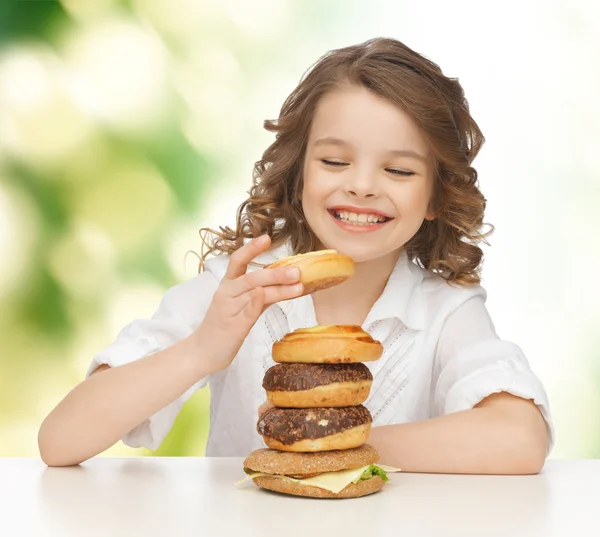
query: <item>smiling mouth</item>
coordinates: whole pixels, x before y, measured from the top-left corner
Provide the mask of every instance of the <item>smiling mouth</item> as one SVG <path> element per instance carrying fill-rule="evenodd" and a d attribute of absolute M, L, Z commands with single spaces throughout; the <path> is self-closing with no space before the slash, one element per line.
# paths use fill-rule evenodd
<path fill-rule="evenodd" d="M 329 209 L 329 213 L 338 220 L 346 224 L 366 227 L 383 224 L 393 219 L 382 215 L 373 213 L 353 213 L 349 211 Z"/>

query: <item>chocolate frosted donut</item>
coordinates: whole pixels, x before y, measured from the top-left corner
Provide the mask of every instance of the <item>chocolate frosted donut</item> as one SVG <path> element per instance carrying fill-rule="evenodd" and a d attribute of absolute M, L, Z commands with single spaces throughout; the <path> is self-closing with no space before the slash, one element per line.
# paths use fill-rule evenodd
<path fill-rule="evenodd" d="M 304 452 L 324 451 L 349 449 L 361 446 L 367 441 L 372 422 L 371 414 L 363 405 L 339 408 L 311 408 L 307 409 L 285 408 L 271 408 L 264 413 L 259 420 L 257 430 L 269 448 L 283 451 Z"/>
<path fill-rule="evenodd" d="M 363 363 L 347 364 L 311 364 L 293 363 L 275 365 L 267 371 L 263 380 L 263 387 L 266 391 L 268 400 L 275 406 L 289 408 L 343 407 L 359 405 L 365 401 L 369 394 L 373 377 L 368 368 Z"/>

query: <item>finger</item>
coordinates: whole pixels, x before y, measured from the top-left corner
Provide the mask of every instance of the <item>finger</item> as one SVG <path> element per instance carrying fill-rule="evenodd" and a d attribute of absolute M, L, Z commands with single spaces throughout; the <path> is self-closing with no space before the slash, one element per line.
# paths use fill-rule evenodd
<path fill-rule="evenodd" d="M 250 299 L 245 306 L 242 311 L 242 315 L 253 322 L 255 322 L 258 318 L 262 312 L 265 301 L 265 288 L 257 287 L 248 293 L 250 297 Z"/>
<path fill-rule="evenodd" d="M 292 285 L 281 285 L 265 287 L 264 290 L 265 292 L 264 305 L 270 305 L 280 301 L 289 300 L 301 296 L 304 290 L 303 286 L 300 282 Z"/>
<path fill-rule="evenodd" d="M 232 254 L 230 258 L 224 279 L 232 279 L 237 278 L 245 274 L 247 269 L 247 266 L 254 258 L 268 249 L 271 243 L 271 238 L 267 235 L 263 235 L 253 239 L 244 245 Z"/>
<path fill-rule="evenodd" d="M 256 292 L 259 292 L 262 298 L 261 306 L 263 310 L 271 304 L 284 300 L 288 300 L 300 296 L 304 289 L 301 283 L 286 285 L 278 285 L 262 287 L 257 287 L 249 291 L 243 293 L 236 297 L 230 298 L 227 301 L 228 306 L 226 312 L 226 316 L 235 316 L 247 308 L 250 303 L 256 296 Z"/>
<path fill-rule="evenodd" d="M 227 302 L 228 306 L 226 310 L 225 315 L 233 317 L 239 315 L 250 303 L 254 295 L 252 290 L 248 292 L 233 298 L 230 298 Z"/>
<path fill-rule="evenodd" d="M 298 282 L 300 278 L 300 272 L 298 268 L 292 267 L 279 267 L 274 269 L 253 271 L 231 281 L 228 291 L 231 295 L 235 297 L 247 292 L 256 287 L 265 287 L 277 285 L 290 285 Z"/>

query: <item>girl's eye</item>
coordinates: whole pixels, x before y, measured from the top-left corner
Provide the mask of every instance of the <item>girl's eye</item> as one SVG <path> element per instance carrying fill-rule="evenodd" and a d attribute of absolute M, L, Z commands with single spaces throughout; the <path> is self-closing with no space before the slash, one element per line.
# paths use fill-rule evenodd
<path fill-rule="evenodd" d="M 321 162 L 326 165 L 329 166 L 336 167 L 340 167 L 347 166 L 348 164 L 343 162 L 335 161 L 331 161 L 326 159 L 322 159 Z"/>
<path fill-rule="evenodd" d="M 385 170 L 391 174 L 400 176 L 407 177 L 415 175 L 414 172 L 397 169 L 391 169 L 389 168 Z M 348 166 L 348 164 L 344 162 L 327 160 L 328 159 L 322 159 L 321 162 L 327 166 L 334 167 L 338 168 Z"/>
<path fill-rule="evenodd" d="M 406 176 L 406 177 L 411 176 L 416 174 L 413 172 L 403 170 L 395 169 L 386 169 L 387 172 L 393 174 L 393 175 Z"/>
<path fill-rule="evenodd" d="M 397 169 L 389 169 L 389 168 L 385 170 L 390 174 L 400 176 L 407 177 L 415 175 L 414 172 Z M 339 168 L 344 167 L 349 165 L 345 162 L 326 160 L 328 159 L 322 159 L 321 162 L 327 166 L 335 167 Z"/>

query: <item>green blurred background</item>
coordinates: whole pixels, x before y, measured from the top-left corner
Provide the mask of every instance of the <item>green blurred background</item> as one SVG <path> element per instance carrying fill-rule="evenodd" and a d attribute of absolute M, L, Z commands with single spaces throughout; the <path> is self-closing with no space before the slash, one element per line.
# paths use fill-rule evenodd
<path fill-rule="evenodd" d="M 559 436 L 554 457 L 600 456 L 600 342 L 597 335 L 600 293 L 585 275 L 600 259 L 598 246 L 600 183 L 596 169 L 600 116 L 600 32 L 598 8 L 591 2 L 508 2 L 504 11 L 492 13 L 478 2 L 430 2 L 279 0 L 113 0 L 3 1 L 0 7 L 0 456 L 37 456 L 36 432 L 45 415 L 84 375 L 92 356 L 113 341 L 120 328 L 135 318 L 151 316 L 166 289 L 196 274 L 200 227 L 233 224 L 235 211 L 250 185 L 252 166 L 272 139 L 262 128 L 262 120 L 276 117 L 280 106 L 306 69 L 325 51 L 380 35 L 395 36 L 439 63 L 448 75 L 459 76 L 488 141 L 478 163 L 482 188 L 489 200 L 488 219 L 498 227 L 486 252 L 485 284 L 490 296 L 488 304 L 500 335 L 520 343 L 549 391 Z M 172 430 L 155 455 L 202 455 L 207 436 L 209 391 L 198 392 L 183 408 Z M 105 452 L 109 455 L 148 455 L 120 444 Z"/>

